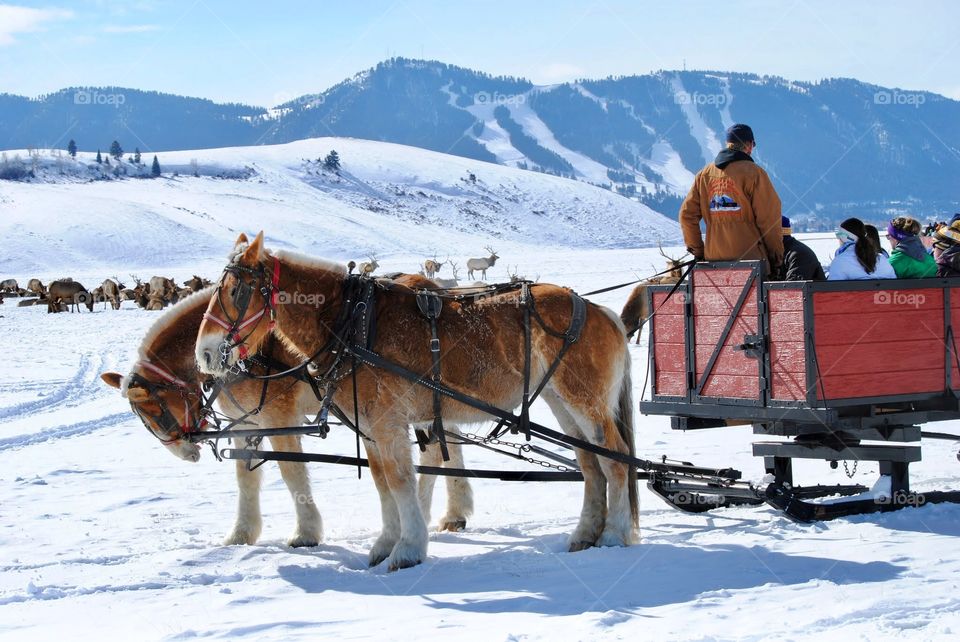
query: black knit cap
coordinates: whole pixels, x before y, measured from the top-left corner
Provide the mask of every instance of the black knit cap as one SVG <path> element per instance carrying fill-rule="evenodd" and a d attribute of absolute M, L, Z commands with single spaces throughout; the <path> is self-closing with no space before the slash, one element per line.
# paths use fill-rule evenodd
<path fill-rule="evenodd" d="M 755 142 L 754 135 L 751 128 L 745 124 L 739 123 L 731 126 L 726 132 L 726 142 L 731 143 L 746 144 Z"/>

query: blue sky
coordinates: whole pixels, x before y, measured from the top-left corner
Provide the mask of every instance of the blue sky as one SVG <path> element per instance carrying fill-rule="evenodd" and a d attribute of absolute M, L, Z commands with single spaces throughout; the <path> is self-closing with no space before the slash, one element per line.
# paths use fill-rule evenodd
<path fill-rule="evenodd" d="M 219 0 L 96 0 L 54 1 L 0 0 L 0 91 L 33 96 L 69 86 L 109 84 L 269 106 L 324 89 L 390 56 L 425 57 L 493 73 L 522 76 L 542 85 L 578 78 L 645 73 L 659 69 L 707 69 L 756 72 L 800 80 L 845 76 L 887 86 L 934 91 L 960 100 L 960 2 L 945 0 L 890 1 L 886 0 L 685 1 L 657 2 L 607 0 L 570 2 L 387 0 L 336 1 L 280 0 L 251 2 Z"/>

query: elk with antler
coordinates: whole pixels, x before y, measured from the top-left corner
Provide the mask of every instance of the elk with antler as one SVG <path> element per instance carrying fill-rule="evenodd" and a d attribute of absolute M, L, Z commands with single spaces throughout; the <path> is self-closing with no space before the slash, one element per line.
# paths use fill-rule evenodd
<path fill-rule="evenodd" d="M 451 267 L 453 278 L 449 279 L 433 278 L 432 280 L 441 288 L 447 289 L 450 288 L 457 288 L 459 285 L 458 278 L 459 280 L 459 265 L 455 262 L 449 259 L 446 261 Z"/>
<path fill-rule="evenodd" d="M 438 261 L 436 255 L 435 255 L 430 259 L 425 260 L 422 267 L 424 274 L 427 278 L 433 279 L 436 273 L 439 272 L 443 264 L 443 262 Z"/>
<path fill-rule="evenodd" d="M 681 260 L 672 258 L 663 251 L 662 247 L 658 244 L 659 253 L 667 260 L 667 273 L 644 280 L 633 289 L 621 313 L 620 317 L 626 329 L 628 339 L 636 332 L 638 344 L 640 340 L 640 331 L 651 314 L 647 292 L 648 286 L 658 284 L 674 284 L 680 281 L 683 275 L 682 270 L 683 264 Z"/>
<path fill-rule="evenodd" d="M 499 257 L 491 246 L 485 246 L 485 250 L 490 252 L 490 256 L 482 258 L 471 258 L 467 260 L 468 275 L 468 279 L 474 279 L 474 271 L 480 271 L 483 281 L 487 278 L 486 273 L 487 269 L 494 266 Z"/>
<path fill-rule="evenodd" d="M 379 264 L 375 256 L 376 255 L 368 255 L 370 262 L 363 262 L 359 264 L 358 269 L 358 273 L 364 276 L 371 275 L 375 270 L 379 268 Z"/>

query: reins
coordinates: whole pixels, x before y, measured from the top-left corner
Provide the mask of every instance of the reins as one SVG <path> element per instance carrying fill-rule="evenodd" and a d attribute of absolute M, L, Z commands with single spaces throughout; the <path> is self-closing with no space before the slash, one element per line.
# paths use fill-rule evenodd
<path fill-rule="evenodd" d="M 692 258 L 686 261 L 680 262 L 676 265 L 667 269 L 642 278 L 638 278 L 628 282 L 588 292 L 581 296 L 590 296 L 620 289 L 632 285 L 650 280 L 656 277 L 671 273 L 678 269 L 687 268 L 681 273 L 681 277 L 678 282 L 682 282 L 686 275 L 696 262 L 697 258 Z"/>

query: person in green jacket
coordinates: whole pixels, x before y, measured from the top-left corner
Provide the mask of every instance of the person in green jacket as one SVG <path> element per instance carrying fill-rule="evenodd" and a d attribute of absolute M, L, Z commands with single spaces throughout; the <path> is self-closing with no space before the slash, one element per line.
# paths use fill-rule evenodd
<path fill-rule="evenodd" d="M 887 229 L 887 237 L 893 249 L 889 260 L 898 278 L 920 278 L 935 277 L 937 272 L 937 265 L 933 256 L 927 251 L 918 235 L 921 229 L 920 223 L 911 217 L 897 217 L 890 222 Z"/>

